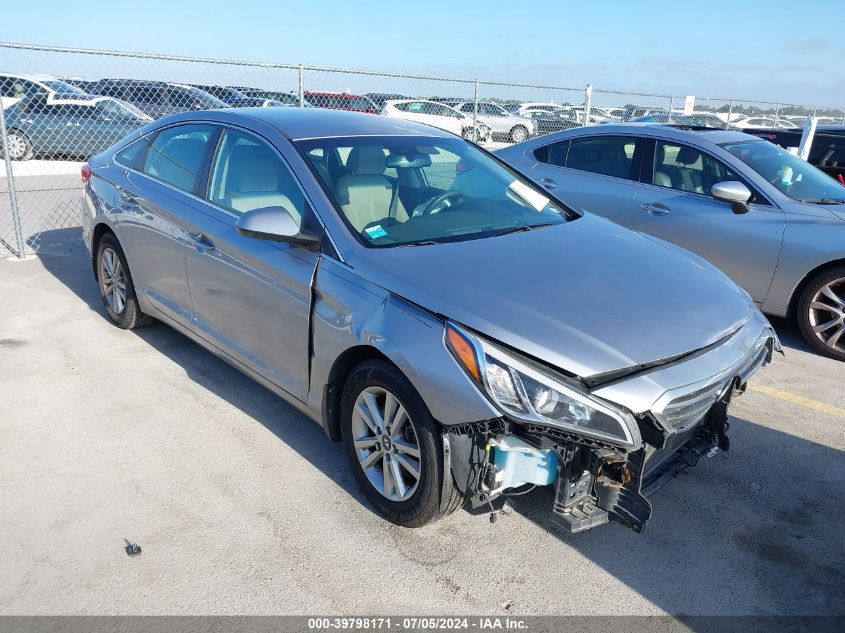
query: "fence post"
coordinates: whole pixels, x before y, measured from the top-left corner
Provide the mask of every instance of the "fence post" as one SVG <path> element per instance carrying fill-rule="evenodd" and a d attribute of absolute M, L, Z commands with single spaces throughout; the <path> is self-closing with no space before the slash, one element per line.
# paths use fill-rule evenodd
<path fill-rule="evenodd" d="M 299 64 L 298 81 L 298 87 L 299 107 L 302 108 L 304 107 L 304 69 L 303 64 Z"/>
<path fill-rule="evenodd" d="M 17 251 L 16 256 L 20 259 L 24 259 L 25 255 L 25 245 L 21 223 L 14 177 L 11 158 L 10 159 L 9 145 L 5 120 L 5 116 L 2 105 L 0 105 L 0 138 L 2 141 L 2 151 L 5 164 L 12 219 L 15 235 Z"/>
<path fill-rule="evenodd" d="M 725 128 L 728 128 L 730 125 L 730 121 L 732 117 L 733 100 L 731 99 L 729 103 L 729 109 L 728 114 L 726 119 Z"/>
<path fill-rule="evenodd" d="M 776 104 L 775 114 L 773 124 L 773 128 L 777 128 L 777 121 L 779 117 L 779 115 L 780 103 Z"/>
<path fill-rule="evenodd" d="M 667 123 L 671 124 L 672 120 L 674 103 L 674 96 L 670 96 L 669 110 L 668 119 Z"/>
<path fill-rule="evenodd" d="M 591 84 L 587 84 L 585 91 L 585 100 L 584 119 L 583 126 L 589 126 L 590 122 L 591 108 L 593 88 Z"/>
<path fill-rule="evenodd" d="M 474 85 L 474 98 L 473 121 L 473 142 L 478 143 L 478 133 L 477 120 L 479 101 L 479 82 L 476 78 Z"/>

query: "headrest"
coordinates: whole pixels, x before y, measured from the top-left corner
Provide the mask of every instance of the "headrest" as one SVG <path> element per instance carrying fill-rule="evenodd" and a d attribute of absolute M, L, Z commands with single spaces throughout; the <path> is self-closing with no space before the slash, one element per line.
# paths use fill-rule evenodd
<path fill-rule="evenodd" d="M 383 149 L 377 146 L 371 145 L 355 146 L 350 152 L 347 162 L 347 166 L 354 175 L 376 175 L 383 174 L 385 169 L 385 155 Z"/>
<path fill-rule="evenodd" d="M 273 155 L 263 147 L 249 146 L 235 146 L 232 150 L 229 161 L 228 188 L 231 192 L 243 193 L 276 191 L 279 186 L 279 178 L 276 161 Z"/>
<path fill-rule="evenodd" d="M 701 155 L 700 151 L 688 146 L 681 146 L 677 155 L 676 160 L 677 163 L 685 165 L 689 165 L 698 161 Z"/>
<path fill-rule="evenodd" d="M 655 164 L 665 164 L 665 146 L 661 143 L 656 144 L 655 159 Z"/>

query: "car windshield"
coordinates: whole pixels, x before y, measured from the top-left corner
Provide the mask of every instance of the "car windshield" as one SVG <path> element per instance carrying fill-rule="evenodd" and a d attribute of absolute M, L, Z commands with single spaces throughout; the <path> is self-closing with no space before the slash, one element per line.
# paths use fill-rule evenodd
<path fill-rule="evenodd" d="M 845 201 L 845 188 L 841 184 L 810 164 L 780 147 L 765 140 L 751 140 L 721 144 L 722 147 L 745 163 L 766 180 L 790 198 L 803 202 L 822 204 L 833 204 Z"/>
<path fill-rule="evenodd" d="M 79 88 L 63 81 L 59 80 L 46 80 L 42 82 L 57 93 L 69 95 L 85 95 L 86 93 Z"/>
<path fill-rule="evenodd" d="M 229 106 L 225 102 L 203 90 L 195 88 L 191 86 L 180 86 L 181 89 L 184 90 L 194 99 L 207 109 L 225 108 Z"/>
<path fill-rule="evenodd" d="M 111 99 L 107 99 L 100 102 L 98 106 L 101 113 L 108 116 L 124 120 L 130 120 L 151 121 L 152 119 L 135 106 L 129 103 Z"/>
<path fill-rule="evenodd" d="M 459 138 L 437 138 L 389 136 L 316 139 L 298 141 L 296 145 L 318 174 L 341 216 L 368 247 L 388 247 L 406 245 L 426 245 L 439 242 L 467 240 L 532 229 L 565 222 L 575 216 L 549 198 L 529 181 L 513 172 L 473 145 Z"/>

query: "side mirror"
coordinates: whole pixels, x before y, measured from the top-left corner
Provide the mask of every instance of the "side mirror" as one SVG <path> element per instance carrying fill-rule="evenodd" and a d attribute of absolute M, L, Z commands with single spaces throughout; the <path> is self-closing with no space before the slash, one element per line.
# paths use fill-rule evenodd
<path fill-rule="evenodd" d="M 742 183 L 737 181 L 726 181 L 714 184 L 711 190 L 711 195 L 716 199 L 731 203 L 731 209 L 736 214 L 742 214 L 746 213 L 750 210 L 748 204 L 752 194 L 748 187 Z"/>
<path fill-rule="evenodd" d="M 251 210 L 244 213 L 239 217 L 236 223 L 236 229 L 241 235 L 251 238 L 293 243 L 302 245 L 311 244 L 319 241 L 319 237 L 299 226 L 289 210 L 281 206 L 272 206 Z"/>

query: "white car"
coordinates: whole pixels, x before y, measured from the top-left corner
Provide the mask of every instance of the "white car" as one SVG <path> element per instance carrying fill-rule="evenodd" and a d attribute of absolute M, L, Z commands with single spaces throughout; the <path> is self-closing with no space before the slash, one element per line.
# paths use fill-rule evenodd
<path fill-rule="evenodd" d="M 386 100 L 381 114 L 386 116 L 419 122 L 451 132 L 470 140 L 474 137 L 472 116 L 468 116 L 447 105 L 433 101 L 422 99 L 406 99 L 402 100 Z M 492 135 L 490 127 L 478 120 L 477 130 L 478 142 L 484 142 L 489 141 Z"/>
<path fill-rule="evenodd" d="M 516 114 L 523 116 L 526 111 L 535 111 L 539 110 L 557 113 L 563 116 L 568 116 L 572 111 L 572 106 L 564 106 L 550 102 L 525 102 L 520 104 L 516 110 Z"/>
<path fill-rule="evenodd" d="M 772 129 L 773 127 L 777 129 L 792 129 L 800 126 L 800 125 L 788 119 L 781 117 L 775 121 L 774 117 L 764 116 L 744 116 L 739 118 L 735 118 L 730 121 L 730 126 L 741 129 Z"/>
<path fill-rule="evenodd" d="M 501 137 L 505 137 L 510 141 L 515 143 L 522 142 L 535 134 L 535 126 L 533 121 L 509 112 L 497 104 L 486 102 L 478 103 L 477 120 L 491 128 L 492 134 Z M 472 118 L 475 110 L 475 102 L 458 102 L 454 108 Z"/>
<path fill-rule="evenodd" d="M 68 99 L 78 102 L 82 100 L 94 98 L 81 89 L 66 82 L 51 76 L 35 75 L 30 76 L 10 73 L 0 73 L 0 105 L 4 110 L 10 106 L 26 97 L 39 93 L 47 94 L 49 103 L 61 103 Z"/>

